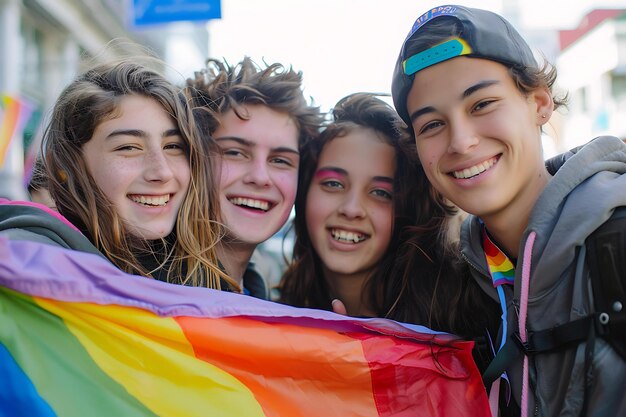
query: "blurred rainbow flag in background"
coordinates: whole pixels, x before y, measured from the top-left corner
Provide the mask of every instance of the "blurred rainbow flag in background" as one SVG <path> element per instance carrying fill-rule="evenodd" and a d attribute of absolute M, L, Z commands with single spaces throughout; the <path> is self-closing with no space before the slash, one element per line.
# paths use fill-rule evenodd
<path fill-rule="evenodd" d="M 29 119 L 32 114 L 34 107 L 25 100 L 5 95 L 0 95 L 0 167 L 3 166 L 10 143 L 13 138 L 22 134 L 24 128 Z"/>
<path fill-rule="evenodd" d="M 356 319 L 318 310 L 294 308 L 237 294 L 173 285 L 125 274 L 99 256 L 28 241 L 11 241 L 0 235 L 0 416 L 213 416 L 476 416 L 489 415 L 487 398 L 480 375 L 471 356 L 471 342 L 463 342 L 450 335 L 382 319 Z"/>

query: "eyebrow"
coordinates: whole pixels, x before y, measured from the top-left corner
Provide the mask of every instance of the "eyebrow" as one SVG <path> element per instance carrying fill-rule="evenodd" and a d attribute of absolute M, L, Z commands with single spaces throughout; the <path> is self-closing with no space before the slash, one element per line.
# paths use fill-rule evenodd
<path fill-rule="evenodd" d="M 346 177 L 348 176 L 348 172 L 343 168 L 335 167 L 329 166 L 331 167 L 322 167 L 318 169 L 315 173 L 316 177 L 323 173 L 327 171 Z M 376 176 L 372 178 L 372 182 L 378 182 L 385 183 L 393 185 L 393 178 L 385 176 Z"/>
<path fill-rule="evenodd" d="M 316 177 L 323 173 L 327 171 L 344 176 L 344 177 L 348 175 L 348 172 L 344 169 L 338 167 L 334 167 L 331 166 L 327 167 L 322 167 L 316 170 L 315 175 Z"/>
<path fill-rule="evenodd" d="M 119 129 L 112 131 L 108 136 L 107 134 L 107 139 L 112 138 L 118 136 L 131 136 L 141 138 L 145 138 L 149 136 L 145 131 L 138 129 Z M 167 129 L 162 135 L 162 137 L 180 136 L 180 130 L 176 128 L 172 129 Z"/>
<path fill-rule="evenodd" d="M 501 83 L 497 80 L 485 80 L 471 86 L 464 91 L 460 97 L 464 99 L 470 96 L 476 92 L 480 90 Z M 417 110 L 410 115 L 410 119 L 412 122 L 424 114 L 434 112 L 436 111 L 434 107 L 428 106 Z"/>
<path fill-rule="evenodd" d="M 379 182 L 388 183 L 392 185 L 393 185 L 393 178 L 388 177 L 384 176 L 376 176 L 372 179 L 374 183 L 375 182 Z"/>
<path fill-rule="evenodd" d="M 496 80 L 486 80 L 478 83 L 472 86 L 471 86 L 464 91 L 462 95 L 462 98 L 466 98 L 468 97 L 477 91 L 491 86 L 500 83 L 500 81 Z"/>
<path fill-rule="evenodd" d="M 256 146 L 256 143 L 239 137 L 227 136 L 223 136 L 225 137 L 214 138 L 215 142 L 228 141 L 233 141 L 243 146 L 252 148 Z M 273 153 L 292 153 L 298 155 L 301 153 L 298 150 L 290 147 L 282 146 L 280 147 L 271 148 L 270 151 Z"/>
<path fill-rule="evenodd" d="M 435 108 L 431 106 L 427 106 L 417 110 L 410 115 L 410 119 L 412 123 L 414 121 L 418 118 L 424 114 L 435 112 Z"/>

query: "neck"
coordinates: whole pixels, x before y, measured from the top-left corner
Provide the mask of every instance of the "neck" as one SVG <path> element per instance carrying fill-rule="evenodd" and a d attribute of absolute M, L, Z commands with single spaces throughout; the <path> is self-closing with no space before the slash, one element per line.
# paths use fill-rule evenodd
<path fill-rule="evenodd" d="M 243 286 L 243 276 L 252 255 L 255 249 L 256 245 L 252 245 L 233 242 L 228 242 L 222 241 L 217 247 L 217 255 L 220 262 L 223 266 L 227 274 L 241 286 Z"/>
<path fill-rule="evenodd" d="M 537 200 L 547 185 L 550 178 L 551 178 L 544 166 L 535 181 L 531 184 L 521 193 L 516 196 L 514 201 L 508 204 L 506 208 L 482 217 L 489 234 L 494 238 L 497 244 L 510 258 L 514 259 L 518 257 L 519 248 L 523 234 L 528 225 L 531 213 Z"/>
<path fill-rule="evenodd" d="M 339 274 L 329 271 L 325 267 L 324 276 L 331 290 L 332 298 L 336 298 L 343 302 L 349 316 L 375 316 L 375 313 L 365 303 L 363 297 L 363 288 L 367 278 L 369 271 L 352 274 Z"/>

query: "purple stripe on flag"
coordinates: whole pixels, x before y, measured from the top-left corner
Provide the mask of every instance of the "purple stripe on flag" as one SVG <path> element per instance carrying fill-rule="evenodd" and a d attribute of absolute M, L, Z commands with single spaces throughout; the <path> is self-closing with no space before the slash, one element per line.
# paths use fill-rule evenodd
<path fill-rule="evenodd" d="M 269 322 L 294 323 L 302 325 L 335 329 L 341 331 L 367 331 L 404 337 L 416 340 L 446 343 L 459 338 L 446 333 L 436 332 L 422 326 L 401 323 L 386 319 L 362 319 L 344 316 L 322 310 L 297 308 L 238 294 L 202 288 L 170 284 L 124 273 L 106 260 L 96 255 L 29 241 L 12 241 L 0 235 L 0 285 L 33 296 L 55 299 L 70 302 L 87 302 L 105 305 L 112 304 L 142 308 L 160 316 L 223 317 L 248 316 Z"/>

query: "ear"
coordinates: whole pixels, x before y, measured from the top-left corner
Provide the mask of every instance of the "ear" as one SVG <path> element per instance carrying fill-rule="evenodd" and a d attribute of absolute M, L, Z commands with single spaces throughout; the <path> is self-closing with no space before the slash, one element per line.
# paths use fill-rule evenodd
<path fill-rule="evenodd" d="M 554 110 L 554 104 L 551 92 L 547 87 L 538 88 L 532 92 L 530 98 L 535 107 L 537 124 L 539 126 L 541 126 L 548 122 Z"/>

